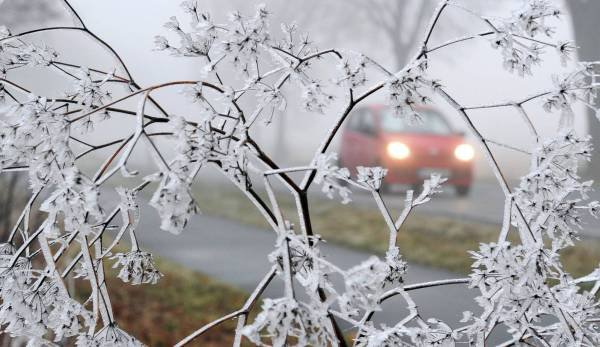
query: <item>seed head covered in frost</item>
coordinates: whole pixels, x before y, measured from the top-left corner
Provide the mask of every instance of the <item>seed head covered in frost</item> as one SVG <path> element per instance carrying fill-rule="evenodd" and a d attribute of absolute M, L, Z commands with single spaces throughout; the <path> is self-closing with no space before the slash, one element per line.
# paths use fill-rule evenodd
<path fill-rule="evenodd" d="M 284 262 L 287 256 L 289 260 L 292 274 L 305 289 L 309 293 L 314 293 L 319 287 L 328 290 L 334 290 L 332 285 L 327 277 L 328 274 L 334 271 L 327 262 L 323 261 L 320 249 L 316 246 L 320 240 L 318 236 L 305 237 L 294 234 L 290 229 L 284 234 L 280 235 L 277 240 L 274 251 L 269 254 L 269 259 L 271 263 L 277 266 L 279 273 L 284 273 Z"/>
<path fill-rule="evenodd" d="M 440 193 L 442 190 L 442 184 L 447 181 L 447 178 L 442 177 L 440 174 L 434 173 L 431 174 L 429 179 L 425 180 L 423 185 L 423 189 L 419 195 L 415 200 L 413 204 L 418 205 L 423 204 L 431 200 L 434 195 Z"/>
<path fill-rule="evenodd" d="M 161 173 L 147 179 L 160 181 L 159 186 L 153 195 L 149 204 L 157 210 L 161 219 L 160 229 L 176 234 L 180 234 L 188 222 L 192 215 L 197 213 L 198 209 L 194 199 L 191 194 L 189 185 L 173 172 Z"/>
<path fill-rule="evenodd" d="M 318 156 L 316 163 L 316 170 L 315 183 L 322 184 L 322 191 L 331 199 L 333 199 L 333 194 L 336 190 L 342 199 L 342 203 L 347 203 L 351 201 L 350 196 L 351 191 L 347 187 L 343 186 L 341 182 L 350 179 L 350 171 L 346 168 L 340 168 L 334 164 L 337 160 L 337 153 L 331 153 L 327 154 L 323 154 Z"/>
<path fill-rule="evenodd" d="M 153 257 L 151 253 L 145 252 L 138 250 L 134 250 L 128 253 L 118 253 L 111 258 L 118 259 L 113 268 L 121 267 L 118 277 L 125 282 L 135 285 L 150 283 L 151 284 L 156 284 L 163 275 L 156 269 L 153 261 Z"/>
<path fill-rule="evenodd" d="M 0 25 L 0 78 L 4 78 L 9 71 L 20 68 L 37 66 L 46 67 L 58 58 L 58 53 L 49 47 L 45 46 L 40 46 L 25 42 L 17 38 L 13 38 L 10 30 L 5 26 Z"/>
<path fill-rule="evenodd" d="M 264 4 L 257 6 L 254 17 L 247 18 L 238 12 L 234 12 L 229 15 L 230 24 L 229 25 L 229 30 L 225 35 L 224 40 L 221 44 L 220 48 L 224 54 L 231 57 L 234 65 L 238 67 L 243 71 L 247 71 L 250 67 L 252 62 L 257 59 L 260 52 L 264 46 L 270 45 L 271 39 L 268 28 L 268 23 L 269 13 Z"/>
<path fill-rule="evenodd" d="M 57 183 L 61 176 L 61 171 L 73 167 L 75 157 L 68 143 L 70 126 L 65 116 L 55 110 L 56 104 L 51 100 L 30 94 L 27 100 L 20 104 L 8 107 L 5 116 L 6 121 L 0 121 L 0 169 L 14 165 L 25 165 L 28 169 L 30 180 L 30 185 L 34 190 L 39 189 L 49 183 Z"/>
<path fill-rule="evenodd" d="M 144 345 L 136 339 L 128 334 L 113 323 L 110 323 L 97 332 L 94 336 L 83 334 L 78 337 L 76 344 L 77 347 L 143 347 Z"/>
<path fill-rule="evenodd" d="M 573 119 L 573 112 L 572 105 L 581 100 L 593 103 L 593 99 L 596 95 L 593 89 L 589 84 L 589 80 L 593 74 L 593 67 L 588 64 L 581 64 L 576 70 L 562 76 L 554 75 L 552 77 L 554 89 L 544 100 L 543 107 L 547 112 L 555 111 L 560 111 L 564 118 L 568 118 L 562 121 L 564 126 L 571 127 L 572 125 L 570 119 Z"/>
<path fill-rule="evenodd" d="M 212 21 L 209 14 L 200 12 L 200 4 L 196 1 L 187 1 L 182 4 L 184 11 L 191 17 L 190 30 L 186 31 L 180 24 L 176 17 L 171 17 L 164 27 L 175 33 L 179 39 L 179 46 L 176 46 L 163 36 L 155 36 L 155 48 L 158 50 L 165 50 L 176 56 L 184 56 L 189 57 L 200 56 L 204 57 L 208 56 L 209 52 L 218 36 L 217 27 Z"/>
<path fill-rule="evenodd" d="M 116 190 L 120 198 L 121 206 L 122 209 L 127 210 L 135 210 L 139 208 L 139 206 L 136 200 L 136 191 L 122 187 L 117 187 Z"/>
<path fill-rule="evenodd" d="M 365 334 L 358 337 L 356 343 L 356 347 L 374 347 L 387 346 L 385 347 L 408 345 L 408 340 L 415 346 L 431 346 L 452 347 L 456 345 L 455 337 L 451 328 L 444 323 L 436 319 L 431 319 L 421 322 L 421 327 L 409 327 L 401 326 L 376 328 L 371 325 L 364 328 Z"/>
<path fill-rule="evenodd" d="M 48 213 L 48 218 L 45 225 L 44 231 L 48 237 L 54 238 L 59 236 L 56 232 L 56 225 L 61 215 L 67 231 L 80 231 L 87 234 L 89 229 L 86 222 L 86 216 L 92 216 L 100 221 L 104 214 L 98 202 L 98 198 L 99 192 L 91 180 L 81 173 L 74 167 L 62 172 L 63 180 L 56 185 L 57 189 L 42 203 L 40 210 Z"/>
<path fill-rule="evenodd" d="M 215 157 L 213 150 L 218 148 L 218 142 L 216 142 L 214 134 L 210 131 L 210 118 L 204 120 L 197 126 L 189 124 L 184 117 L 172 116 L 173 134 L 173 138 L 175 142 L 175 150 L 177 154 L 171 166 L 171 170 L 175 172 L 183 182 L 189 182 L 197 169 L 206 163 L 206 161 Z"/>
<path fill-rule="evenodd" d="M 380 189 L 383 180 L 388 171 L 389 170 L 379 167 L 369 167 L 357 166 L 357 182 L 364 185 L 367 189 L 378 190 Z"/>
<path fill-rule="evenodd" d="M 533 158 L 537 165 L 529 174 L 523 177 L 515 195 L 517 204 L 521 207 L 528 224 L 533 227 L 535 232 L 540 232 L 542 236 L 548 236 L 553 241 L 553 246 L 559 249 L 571 244 L 577 235 L 581 219 L 579 211 L 588 207 L 585 203 L 588 193 L 591 189 L 592 181 L 581 181 L 578 175 L 578 161 L 590 159 L 592 149 L 589 137 L 580 138 L 571 130 L 567 130 L 560 133 L 556 138 L 548 140 L 535 150 Z"/>
<path fill-rule="evenodd" d="M 340 62 L 337 67 L 339 76 L 337 80 L 337 84 L 350 88 L 354 88 L 362 86 L 366 84 L 367 80 L 366 68 L 368 64 L 367 58 L 363 55 L 358 53 L 348 54 L 349 57 Z"/>
<path fill-rule="evenodd" d="M 49 323 L 48 328 L 53 330 L 55 335 L 55 341 L 57 342 L 61 341 L 64 337 L 70 337 L 79 335 L 83 327 L 88 327 L 93 324 L 93 318 L 91 312 L 87 311 L 79 302 L 69 298 L 66 298 L 59 302 L 50 313 L 48 317 Z"/>
<path fill-rule="evenodd" d="M 297 75 L 294 75 L 295 79 L 299 81 L 299 82 L 302 87 L 302 94 L 303 104 L 304 108 L 308 111 L 315 112 L 323 114 L 328 105 L 331 103 L 334 98 L 333 96 L 325 92 L 320 82 L 316 80 L 308 80 L 301 78 Z"/>
<path fill-rule="evenodd" d="M 392 252 L 388 254 L 388 261 L 384 261 L 374 256 L 347 271 L 345 277 L 345 284 L 346 292 L 340 296 L 340 305 L 343 311 L 352 316 L 357 314 L 362 311 L 380 311 L 379 300 L 385 291 L 386 285 L 396 284 L 400 282 L 406 270 L 406 265 L 403 261 L 399 259 L 399 255 Z"/>
<path fill-rule="evenodd" d="M 542 64 L 542 55 L 548 47 L 554 47 L 564 66 L 575 50 L 573 43 L 565 41 L 545 42 L 540 36 L 549 39 L 554 38 L 555 28 L 551 20 L 560 18 L 561 12 L 551 0 L 530 0 L 524 2 L 525 4 L 522 8 L 514 13 L 512 17 L 504 19 L 494 25 L 496 33 L 490 40 L 492 47 L 501 50 L 504 68 L 510 72 L 515 72 L 522 77 L 526 75 L 532 75 L 533 66 Z M 487 23 L 492 23 L 493 19 Z"/>
<path fill-rule="evenodd" d="M 303 346 L 319 346 L 336 345 L 337 339 L 330 322 L 325 311 L 306 306 L 293 299 L 284 297 L 276 299 L 265 299 L 260 312 L 252 324 L 245 326 L 242 330 L 242 334 L 246 336 L 250 341 L 259 346 L 271 346 L 275 347 L 292 346 L 300 347 Z M 290 342 L 293 338 L 296 342 L 294 343 Z M 265 340 L 270 343 L 264 343 Z"/>
<path fill-rule="evenodd" d="M 425 74 L 428 67 L 428 61 L 425 59 L 420 59 L 397 73 L 387 81 L 386 85 L 388 100 L 388 104 L 395 114 L 411 121 L 419 120 L 421 118 L 418 109 L 419 106 L 431 102 L 425 89 L 434 89 L 439 87 L 438 82 L 427 78 Z"/>
<path fill-rule="evenodd" d="M 67 93 L 67 98 L 76 101 L 88 111 L 96 107 L 102 106 L 102 105 L 111 100 L 111 93 L 105 89 L 107 86 L 109 79 L 113 78 L 113 74 L 108 74 L 99 79 L 93 77 L 95 77 L 89 69 L 80 69 L 77 74 L 77 78 L 72 91 Z"/>

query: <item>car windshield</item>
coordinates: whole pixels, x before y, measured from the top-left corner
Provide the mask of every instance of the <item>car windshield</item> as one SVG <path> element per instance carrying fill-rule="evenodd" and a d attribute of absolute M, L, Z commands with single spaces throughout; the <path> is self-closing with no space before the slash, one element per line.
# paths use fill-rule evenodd
<path fill-rule="evenodd" d="M 452 133 L 452 129 L 440 113 L 433 110 L 427 110 L 419 111 L 420 120 L 411 121 L 396 114 L 389 109 L 382 111 L 382 117 L 381 126 L 384 131 L 389 132 L 421 133 L 425 133 L 443 135 L 447 135 Z"/>

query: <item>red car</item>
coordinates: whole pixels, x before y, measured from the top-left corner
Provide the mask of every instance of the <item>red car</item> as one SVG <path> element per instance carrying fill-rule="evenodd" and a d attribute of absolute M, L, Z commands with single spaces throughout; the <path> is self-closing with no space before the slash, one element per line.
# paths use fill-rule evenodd
<path fill-rule="evenodd" d="M 453 130 L 442 114 L 435 109 L 422 107 L 418 110 L 423 121 L 410 123 L 383 106 L 371 106 L 355 110 L 350 116 L 342 133 L 340 156 L 340 166 L 351 169 L 360 166 L 381 166 L 389 169 L 384 181 L 384 189 L 397 185 L 408 185 L 417 190 L 431 173 L 436 172 L 448 178 L 447 184 L 454 185 L 457 195 L 464 196 L 469 192 L 473 177 L 473 160 L 475 153 L 473 147 L 465 142 L 464 135 Z"/>

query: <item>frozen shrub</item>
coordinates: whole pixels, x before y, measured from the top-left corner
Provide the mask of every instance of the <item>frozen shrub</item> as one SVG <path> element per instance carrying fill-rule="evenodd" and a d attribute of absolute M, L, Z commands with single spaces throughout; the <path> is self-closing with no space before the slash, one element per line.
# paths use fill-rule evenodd
<path fill-rule="evenodd" d="M 233 345 L 239 346 L 243 338 L 259 346 L 349 345 L 339 323 L 344 322 L 356 332 L 354 345 L 370 347 L 407 345 L 424 346 L 485 345 L 493 331 L 503 330 L 509 338 L 503 345 L 570 346 L 598 346 L 600 270 L 575 279 L 561 265 L 561 252 L 577 243 L 582 213 L 599 216 L 600 202 L 587 200 L 592 183 L 578 176 L 578 163 L 591 157 L 590 139 L 575 133 L 573 105 L 579 102 L 596 110 L 597 84 L 596 63 L 582 63 L 566 76 L 554 76 L 550 88 L 517 100 L 466 107 L 452 95 L 428 68 L 432 52 L 440 50 L 460 51 L 462 43 L 477 38 L 486 38 L 501 55 L 499 65 L 527 79 L 543 62 L 544 54 L 557 54 L 565 64 L 576 46 L 556 39 L 552 21 L 562 13 L 549 0 L 529 0 L 509 18 L 484 18 L 448 0 L 438 5 L 416 54 L 400 71 L 390 71 L 364 54 L 317 48 L 295 25 L 284 24 L 273 31 L 268 10 L 262 5 L 250 16 L 235 11 L 224 21 L 202 11 L 200 1 L 185 1 L 182 5 L 190 24 L 184 25 L 174 16 L 164 26 L 174 37 L 156 36 L 156 50 L 199 60 L 202 80 L 174 81 L 141 88 L 118 54 L 111 49 L 116 64 L 114 71 L 104 71 L 64 61 L 54 49 L 28 42 L 32 32 L 14 33 L 0 26 L 0 172 L 27 171 L 32 195 L 13 229 L 0 246 L 0 326 L 3 333 L 26 338 L 31 346 L 60 344 L 71 336 L 79 346 L 137 346 L 142 344 L 116 325 L 102 266 L 113 259 L 122 281 L 135 285 L 156 283 L 163 276 L 154 265 L 152 254 L 142 249 L 136 238 L 141 214 L 137 194 L 145 189 L 154 191 L 149 204 L 157 210 L 161 229 L 179 235 L 199 209 L 190 191 L 200 170 L 213 166 L 251 199 L 278 236 L 272 252 L 267 255 L 272 267 L 242 308 L 197 330 L 179 343 L 183 345 L 230 318 L 239 320 Z M 454 109 L 472 131 L 505 194 L 504 220 L 496 241 L 472 251 L 472 270 L 469 277 L 406 285 L 404 276 L 411 271 L 396 240 L 400 229 L 412 210 L 436 197 L 446 179 L 435 174 L 425 181 L 418 197 L 409 190 L 401 215 L 391 216 L 379 191 L 388 170 L 378 167 L 339 168 L 336 154 L 330 150 L 332 140 L 352 110 L 370 95 L 382 92 L 398 118 L 419 122 L 418 105 L 434 103 L 434 95 Z M 360 189 L 370 192 L 390 232 L 385 258 L 372 257 L 349 269 L 342 269 L 320 254 L 321 239 L 311 228 L 307 191 L 316 183 L 325 195 L 349 204 L 353 190 Z M 332 126 L 306 166 L 280 168 L 253 139 L 251 130 L 279 115 L 274 110 L 285 110 L 292 95 L 300 96 L 303 108 L 332 118 Z M 471 120 L 471 110 L 517 108 L 536 145 L 526 153 L 531 156 L 531 168 L 514 189 L 509 186 L 489 146 L 493 143 L 515 148 L 483 137 Z M 480 312 L 464 312 L 459 326 L 423 315 L 411 295 L 412 290 L 460 284 L 476 289 Z M 469 34 L 436 46 L 431 42 L 440 19 L 450 7 L 479 19 L 490 31 Z M 13 79 L 13 69 L 47 69 L 73 81 L 56 99 L 41 95 Z M 185 97 L 200 109 L 193 119 L 172 114 L 152 97 L 153 91 L 178 86 Z M 560 112 L 560 129 L 541 140 L 523 105 L 538 99 L 547 112 Z M 127 137 L 115 140 L 102 133 L 103 143 L 94 144 L 79 135 L 99 132 L 97 125 L 118 117 L 132 117 L 136 120 Z M 387 299 L 399 295 L 409 311 L 390 326 L 373 323 L 374 312 L 390 309 Z M 300 224 L 296 229 L 277 202 L 282 192 L 273 190 L 272 179 L 282 180 L 295 200 Z M 152 159 L 152 173 L 143 177 L 127 163 L 142 140 Z M 283 296 L 265 299 L 256 317 L 250 322 L 249 311 L 276 277 L 285 283 Z M 117 188 L 118 202 L 101 206 L 99 195 L 109 193 L 108 179 L 119 174 L 137 186 Z M 93 175 L 85 173 L 79 161 L 103 147 L 113 151 Z M 64 283 L 66 278 L 89 283 L 91 295 L 78 302 Z M 100 45 L 110 49 L 78 18 L 78 26 L 44 28 L 37 31 L 72 30 L 91 37 Z M 29 223 L 31 209 L 44 211 L 46 220 L 37 228 Z M 320 79 L 314 64 L 336 71 L 332 82 Z M 112 254 L 116 243 L 128 237 L 132 248 L 124 253 Z M 346 105 L 342 110 L 332 110 L 334 97 L 343 94 Z M 219 73 L 228 68 L 240 77 L 229 83 Z M 268 202 L 257 193 L 256 180 L 263 180 Z M 138 109 L 130 110 L 124 101 L 137 99 Z M 108 230 L 117 230 L 110 245 L 105 243 Z M 290 173 L 304 174 L 299 184 Z M 508 241 L 513 230 L 517 241 Z"/>

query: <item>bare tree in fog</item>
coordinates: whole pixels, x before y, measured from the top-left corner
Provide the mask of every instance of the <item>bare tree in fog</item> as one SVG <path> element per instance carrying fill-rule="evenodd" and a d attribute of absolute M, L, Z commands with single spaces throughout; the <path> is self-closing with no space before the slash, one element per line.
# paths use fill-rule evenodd
<path fill-rule="evenodd" d="M 294 14 L 294 19 L 305 28 L 318 35 L 319 41 L 328 41 L 334 45 L 350 36 L 367 43 L 375 40 L 382 40 L 386 43 L 377 47 L 387 50 L 385 56 L 391 56 L 395 68 L 400 68 L 405 64 L 410 54 L 415 51 L 419 35 L 428 21 L 437 1 L 433 0 L 343 0 L 321 1 L 310 0 L 292 4 L 285 2 L 285 6 L 280 6 L 279 13 L 289 12 Z M 273 4 L 281 5 L 280 1 Z"/>
<path fill-rule="evenodd" d="M 60 8 L 57 1 L 49 0 L 9 0 L 5 1 L 0 1 L 0 23 L 2 23 L 8 27 L 16 29 L 26 24 L 42 25 L 53 19 L 58 18 L 61 14 Z"/>
<path fill-rule="evenodd" d="M 402 67 L 406 62 L 409 56 L 413 52 L 418 41 L 414 39 L 422 30 L 426 22 L 430 19 L 430 15 L 437 2 L 430 0 L 350 0 L 349 2 L 353 5 L 376 30 L 372 35 L 374 37 L 381 37 L 377 33 L 382 33 L 389 43 L 396 68 Z M 347 1 L 340 1 L 342 7 L 347 5 Z"/>

